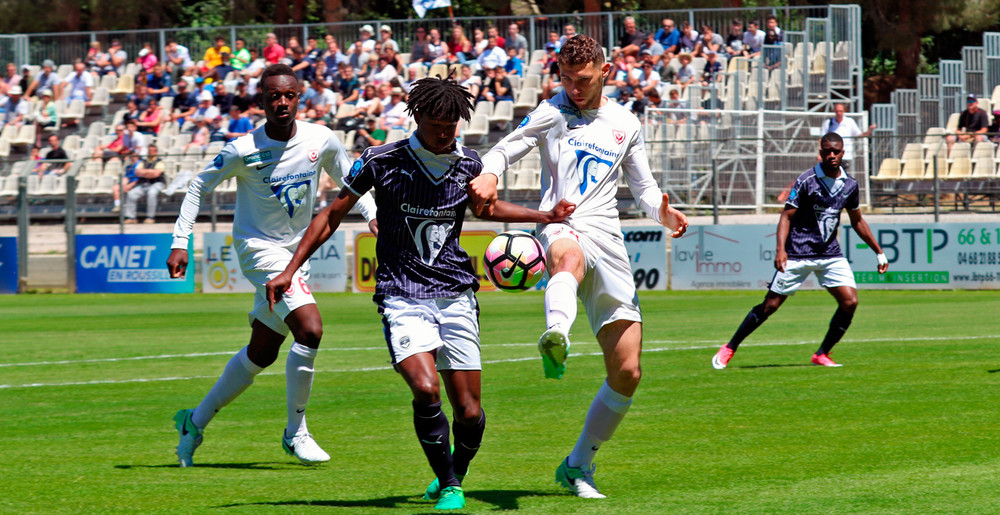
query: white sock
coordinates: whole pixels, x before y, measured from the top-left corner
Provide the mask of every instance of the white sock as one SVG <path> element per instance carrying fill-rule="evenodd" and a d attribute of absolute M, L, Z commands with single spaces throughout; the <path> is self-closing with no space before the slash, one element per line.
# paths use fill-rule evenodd
<path fill-rule="evenodd" d="M 557 272 L 551 277 L 546 287 L 544 300 L 545 304 L 546 324 L 547 328 L 557 327 L 568 333 L 577 315 L 577 292 L 579 284 L 571 272 Z"/>
<path fill-rule="evenodd" d="M 230 403 L 252 384 L 256 375 L 264 369 L 251 362 L 247 355 L 247 347 L 244 347 L 230 359 L 219 379 L 192 414 L 192 422 L 198 427 L 202 429 L 209 423 L 218 411 Z"/>
<path fill-rule="evenodd" d="M 290 437 L 300 432 L 307 432 L 304 410 L 309 398 L 313 382 L 314 372 L 314 362 L 319 349 L 313 349 L 295 342 L 290 349 L 286 363 L 286 384 L 288 420 L 285 432 L 286 437 Z"/>
<path fill-rule="evenodd" d="M 573 450 L 568 459 L 568 466 L 590 468 L 597 451 L 602 444 L 610 439 L 628 411 L 631 404 L 632 399 L 614 391 L 605 381 L 596 396 L 588 412 L 582 432 Z"/>

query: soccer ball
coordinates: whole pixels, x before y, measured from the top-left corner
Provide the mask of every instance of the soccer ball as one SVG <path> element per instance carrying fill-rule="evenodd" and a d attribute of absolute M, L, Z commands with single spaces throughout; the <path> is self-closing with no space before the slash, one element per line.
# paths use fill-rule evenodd
<path fill-rule="evenodd" d="M 491 241 L 484 254 L 484 262 L 488 279 L 500 290 L 516 292 L 525 290 L 537 284 L 541 279 L 545 271 L 545 254 L 539 241 L 528 233 L 520 231 L 509 231 L 500 234 Z"/>

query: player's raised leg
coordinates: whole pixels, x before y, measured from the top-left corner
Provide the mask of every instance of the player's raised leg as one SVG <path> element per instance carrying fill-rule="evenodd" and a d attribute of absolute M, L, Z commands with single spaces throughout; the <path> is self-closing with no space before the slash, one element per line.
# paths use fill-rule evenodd
<path fill-rule="evenodd" d="M 282 444 L 285 451 L 307 464 L 326 462 L 330 459 L 329 455 L 318 445 L 308 429 L 305 416 L 306 405 L 310 396 L 314 375 L 314 365 L 323 331 L 322 320 L 317 307 L 313 302 L 298 307 L 284 319 L 296 341 L 288 352 L 286 368 L 287 425 L 283 434 Z"/>
<path fill-rule="evenodd" d="M 569 332 L 577 314 L 577 291 L 585 273 L 585 260 L 582 248 L 573 238 L 558 237 L 548 245 L 547 256 L 547 265 L 550 276 L 545 292 L 545 304 L 546 330 L 539 339 L 539 351 L 542 357 L 544 373 L 547 378 L 560 379 L 565 371 L 565 364 L 570 345 Z M 571 233 L 569 227 L 563 226 L 562 230 Z"/>
<path fill-rule="evenodd" d="M 201 443 L 203 430 L 219 411 L 230 403 L 252 384 L 256 375 L 275 361 L 280 347 L 285 337 L 269 328 L 258 320 L 253 321 L 250 343 L 235 354 L 228 362 L 221 376 L 196 408 L 179 411 L 174 418 L 180 437 L 180 441 L 176 451 L 181 467 L 193 466 L 193 453 Z"/>
<path fill-rule="evenodd" d="M 728 343 L 719 349 L 712 359 L 712 366 L 716 369 L 725 369 L 741 342 L 766 321 L 781 305 L 787 299 L 786 295 L 779 294 L 769 290 L 763 302 L 753 307 L 738 328 Z"/>
<path fill-rule="evenodd" d="M 817 365 L 831 367 L 837 367 L 841 366 L 832 360 L 829 355 L 833 348 L 845 334 L 851 323 L 858 304 L 856 289 L 848 286 L 829 287 L 828 290 L 838 302 L 838 307 L 830 322 L 829 328 L 819 348 L 813 356 L 811 362 Z"/>
<path fill-rule="evenodd" d="M 577 495 L 584 498 L 605 498 L 597 489 L 593 477 L 595 469 L 593 460 L 601 445 L 612 438 L 618 426 L 628 412 L 632 399 L 641 377 L 640 357 L 641 353 L 641 323 L 628 320 L 617 320 L 602 327 L 597 336 L 604 354 L 607 377 L 594 399 L 588 411 L 582 432 L 572 452 L 556 470 L 556 481 Z"/>

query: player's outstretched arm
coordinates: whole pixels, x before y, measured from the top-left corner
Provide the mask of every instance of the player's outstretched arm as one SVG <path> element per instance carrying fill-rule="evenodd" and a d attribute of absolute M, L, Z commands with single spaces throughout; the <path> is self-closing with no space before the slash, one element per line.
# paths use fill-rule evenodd
<path fill-rule="evenodd" d="M 862 217 L 860 209 L 848 210 L 848 214 L 853 228 L 858 235 L 862 238 L 877 255 L 877 269 L 880 274 L 884 274 L 888 268 L 888 261 L 875 237 L 866 221 Z"/>
<path fill-rule="evenodd" d="M 491 173 L 483 173 L 472 180 L 469 184 L 469 191 L 470 205 L 475 215 L 481 218 L 486 218 L 494 213 L 495 205 L 498 199 L 497 188 L 499 177 Z"/>
<path fill-rule="evenodd" d="M 576 205 L 563 199 L 550 211 L 541 211 L 524 207 L 519 205 L 503 201 L 496 201 L 491 214 L 476 215 L 481 219 L 504 222 L 543 223 L 558 223 L 564 221 L 575 209 Z"/>
<path fill-rule="evenodd" d="M 662 225 L 666 227 L 672 231 L 672 237 L 677 238 L 681 237 L 686 231 L 689 225 L 686 215 L 669 205 L 669 199 L 668 194 L 663 193 L 661 203 L 659 209 L 659 215 Z"/>
<path fill-rule="evenodd" d="M 269 306 L 272 311 L 274 303 L 280 300 L 282 294 L 290 287 L 294 273 L 306 262 L 320 245 L 327 241 L 359 198 L 344 187 L 339 195 L 330 205 L 315 216 L 306 231 L 291 259 L 283 272 L 265 284 L 266 296 Z"/>
<path fill-rule="evenodd" d="M 777 244 L 774 263 L 775 267 L 778 271 L 784 272 L 787 261 L 787 253 L 785 247 L 790 231 L 791 220 L 798 208 L 787 207 L 787 204 L 780 216 L 776 236 Z"/>

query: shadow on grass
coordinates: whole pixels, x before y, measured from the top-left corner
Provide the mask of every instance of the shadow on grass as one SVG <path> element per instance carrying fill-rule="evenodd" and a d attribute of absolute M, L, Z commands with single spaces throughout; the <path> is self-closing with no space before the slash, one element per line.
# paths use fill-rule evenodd
<path fill-rule="evenodd" d="M 227 508 L 253 506 L 307 506 L 349 508 L 403 508 L 418 509 L 422 507 L 428 508 L 426 513 L 433 513 L 433 502 L 423 501 L 418 496 L 393 496 L 370 499 L 344 500 L 295 500 L 251 503 L 241 503 L 218 506 L 222 508 Z M 494 506 L 496 510 L 515 510 L 520 508 L 519 499 L 523 497 L 537 497 L 559 495 L 559 493 L 549 492 L 518 490 L 487 490 L 483 491 L 465 491 L 466 499 L 474 499 Z"/>
<path fill-rule="evenodd" d="M 235 469 L 264 470 L 279 470 L 298 466 L 294 463 L 272 462 L 255 463 L 251 462 L 231 463 L 202 463 L 200 462 L 196 464 L 196 468 Z M 150 469 L 169 468 L 180 468 L 176 462 L 171 464 L 149 465 L 115 465 L 115 469 L 122 469 L 126 470 L 131 469 L 152 468 Z"/>
<path fill-rule="evenodd" d="M 988 370 L 987 373 L 996 373 L 1000 372 L 1000 369 L 991 369 L 993 370 Z"/>
<path fill-rule="evenodd" d="M 755 365 L 735 366 L 731 366 L 727 368 L 748 369 L 771 368 L 801 367 L 810 367 L 815 366 L 811 364 L 797 363 L 795 364 L 773 364 Z"/>

